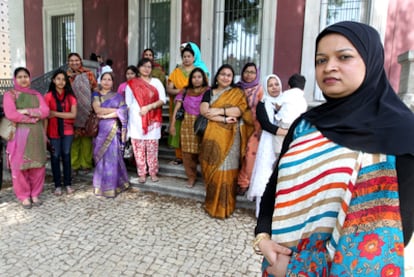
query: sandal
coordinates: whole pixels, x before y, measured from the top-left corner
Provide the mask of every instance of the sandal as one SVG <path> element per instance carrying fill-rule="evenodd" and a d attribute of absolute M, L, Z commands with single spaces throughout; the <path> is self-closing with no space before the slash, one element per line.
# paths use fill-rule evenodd
<path fill-rule="evenodd" d="M 175 159 L 174 160 L 169 162 L 170 165 L 181 165 L 183 163 L 182 159 L 177 158 Z"/>
<path fill-rule="evenodd" d="M 188 180 L 186 186 L 188 188 L 193 188 L 195 185 L 196 181 L 194 180 L 192 181 Z"/>
<path fill-rule="evenodd" d="M 243 188 L 239 186 L 237 188 L 237 195 L 242 196 L 244 196 L 248 189 L 248 187 Z"/>
<path fill-rule="evenodd" d="M 33 206 L 38 207 L 42 205 L 43 203 L 43 201 L 38 198 L 32 198 L 32 204 Z"/>
<path fill-rule="evenodd" d="M 67 186 L 66 189 L 68 195 L 73 194 L 74 193 L 74 189 L 70 186 Z"/>
<path fill-rule="evenodd" d="M 140 176 L 138 180 L 138 182 L 142 184 L 146 182 L 146 177 L 144 176 Z"/>
<path fill-rule="evenodd" d="M 53 193 L 55 196 L 61 196 L 62 195 L 62 191 L 61 187 L 56 187 Z"/>
<path fill-rule="evenodd" d="M 158 182 L 159 180 L 159 178 L 155 175 L 151 176 L 152 183 L 153 182 Z"/>
<path fill-rule="evenodd" d="M 30 209 L 32 208 L 32 204 L 30 200 L 31 199 L 25 199 L 27 200 L 23 200 L 21 203 L 22 207 L 25 209 Z"/>

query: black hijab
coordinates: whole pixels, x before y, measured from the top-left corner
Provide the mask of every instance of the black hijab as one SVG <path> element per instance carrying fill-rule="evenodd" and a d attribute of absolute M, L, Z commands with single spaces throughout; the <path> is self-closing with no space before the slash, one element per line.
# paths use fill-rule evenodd
<path fill-rule="evenodd" d="M 365 63 L 366 69 L 365 78 L 360 87 L 352 94 L 343 98 L 333 99 L 324 94 L 327 102 L 309 111 L 302 116 L 314 125 L 324 136 L 337 143 L 352 149 L 372 153 L 379 153 L 399 155 L 406 154 L 414 154 L 414 114 L 398 97 L 388 81 L 384 68 L 384 50 L 378 32 L 373 28 L 365 24 L 355 22 L 343 21 L 332 25 L 323 30 L 316 39 L 316 50 L 320 40 L 328 34 L 336 33 L 344 36 L 354 45 Z"/>

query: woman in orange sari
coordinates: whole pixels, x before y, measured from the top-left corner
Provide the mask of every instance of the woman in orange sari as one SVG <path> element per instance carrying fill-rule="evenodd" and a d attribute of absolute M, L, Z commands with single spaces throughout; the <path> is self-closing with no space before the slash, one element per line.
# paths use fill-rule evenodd
<path fill-rule="evenodd" d="M 201 144 L 200 162 L 206 189 L 205 209 L 210 216 L 223 219 L 228 217 L 233 213 L 236 203 L 236 192 L 237 178 L 239 171 L 240 161 L 244 158 L 247 141 L 254 129 L 252 114 L 245 96 L 242 90 L 234 85 L 234 70 L 230 65 L 226 64 L 220 67 L 214 79 L 212 89 L 205 93 L 200 108 L 200 113 L 209 120 Z"/>

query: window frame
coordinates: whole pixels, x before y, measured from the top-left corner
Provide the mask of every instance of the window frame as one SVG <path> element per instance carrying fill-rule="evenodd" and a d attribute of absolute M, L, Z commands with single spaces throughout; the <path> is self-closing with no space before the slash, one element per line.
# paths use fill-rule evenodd
<path fill-rule="evenodd" d="M 224 1 L 218 0 L 213 1 L 202 1 L 201 36 L 201 41 L 200 45 L 202 57 L 208 67 L 211 71 L 211 76 L 213 77 L 218 68 L 221 66 L 223 37 L 224 33 L 222 26 L 222 22 L 217 22 L 217 20 L 222 21 L 224 19 L 216 18 L 215 17 L 216 12 L 220 4 L 224 6 Z M 262 8 L 261 25 L 260 43 L 261 45 L 260 68 L 264 74 L 269 74 L 273 72 L 274 54 L 274 48 L 276 36 L 275 34 L 276 28 L 277 6 L 277 0 L 262 0 Z M 211 26 L 215 26 L 212 29 Z M 215 53 L 221 53 L 218 55 Z"/>
<path fill-rule="evenodd" d="M 139 32 L 139 21 L 140 9 L 139 0 L 128 0 L 128 18 L 131 20 L 128 20 L 128 40 L 129 44 L 128 59 L 128 64 L 132 64 L 136 65 L 139 60 L 141 56 L 141 52 L 145 49 L 139 49 L 140 41 Z M 171 72 L 175 67 L 177 63 L 181 63 L 181 59 L 179 51 L 179 47 L 181 43 L 181 22 L 182 0 L 170 0 L 170 5 L 171 9 L 170 14 L 170 56 L 169 67 L 168 72 Z M 148 5 L 148 0 L 140 0 L 145 1 L 145 5 Z"/>
<path fill-rule="evenodd" d="M 74 14 L 75 30 L 75 35 L 76 37 L 75 42 L 76 52 L 83 56 L 83 27 L 83 15 L 82 0 L 75 0 L 68 2 L 64 2 L 57 0 L 44 0 L 43 7 L 43 41 L 45 42 L 44 53 L 44 71 L 48 72 L 54 69 L 53 67 L 52 40 L 52 25 L 51 27 L 52 16 L 60 16 L 68 14 Z"/>

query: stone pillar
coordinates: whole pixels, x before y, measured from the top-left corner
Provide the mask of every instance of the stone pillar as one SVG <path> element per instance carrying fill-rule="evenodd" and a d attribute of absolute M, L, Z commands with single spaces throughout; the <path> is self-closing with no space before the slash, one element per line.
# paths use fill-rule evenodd
<path fill-rule="evenodd" d="M 8 0 L 0 0 L 0 12 L 1 16 L 0 25 L 0 42 L 1 40 L 0 47 L 0 79 L 8 79 L 12 78 L 11 60 L 10 37 L 10 26 L 9 5 Z"/>
<path fill-rule="evenodd" d="M 398 56 L 398 63 L 401 64 L 401 72 L 400 76 L 399 93 L 398 91 L 400 97 L 407 106 L 414 112 L 414 50 L 410 50 Z"/>

